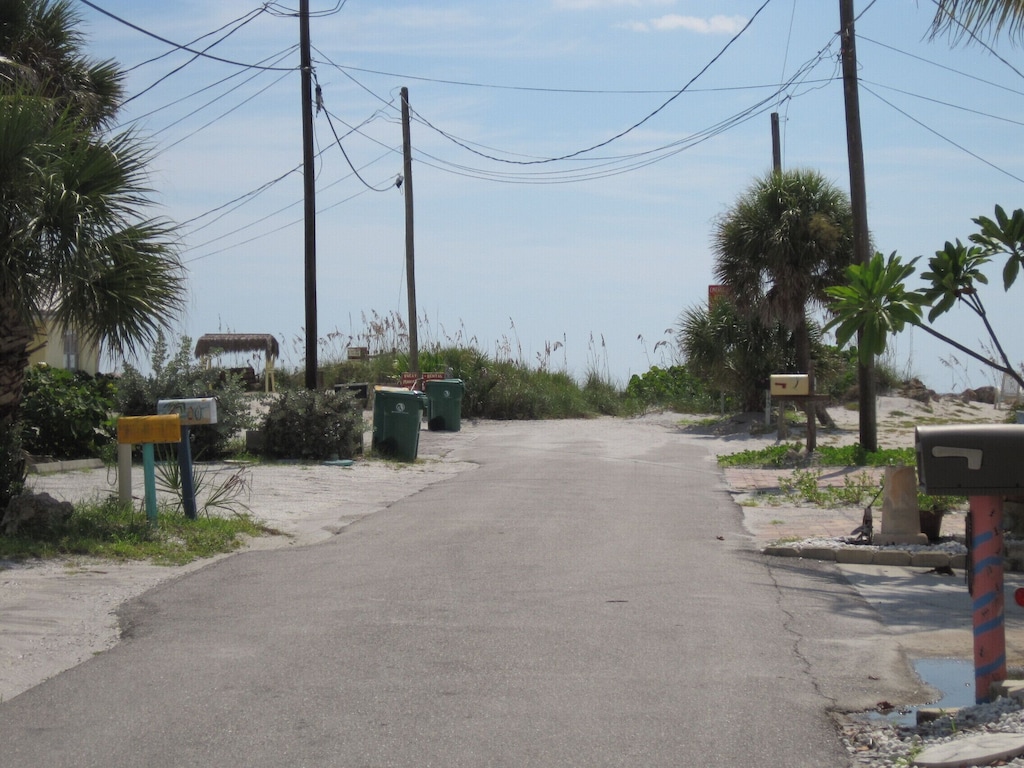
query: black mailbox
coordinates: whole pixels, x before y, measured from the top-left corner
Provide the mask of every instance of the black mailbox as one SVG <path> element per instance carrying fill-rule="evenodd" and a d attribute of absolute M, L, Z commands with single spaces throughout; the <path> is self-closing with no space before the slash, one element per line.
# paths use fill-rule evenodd
<path fill-rule="evenodd" d="M 921 491 L 931 495 L 995 496 L 1024 494 L 1024 425 L 988 424 L 918 427 L 915 431 L 918 479 Z"/>

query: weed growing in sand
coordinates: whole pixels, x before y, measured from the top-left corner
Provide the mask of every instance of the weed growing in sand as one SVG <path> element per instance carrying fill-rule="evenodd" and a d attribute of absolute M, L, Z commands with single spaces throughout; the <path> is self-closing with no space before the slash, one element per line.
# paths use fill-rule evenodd
<path fill-rule="evenodd" d="M 197 513 L 209 518 L 213 514 L 225 513 L 237 515 L 250 512 L 247 502 L 251 492 L 251 473 L 247 466 L 231 465 L 219 467 L 194 463 L 192 472 Z M 176 514 L 184 511 L 180 465 L 175 457 L 164 451 L 160 451 L 162 460 L 156 463 L 156 480 L 157 490 L 164 494 L 164 501 Z"/>
<path fill-rule="evenodd" d="M 872 499 L 878 490 L 877 484 L 868 473 L 862 472 L 855 476 L 848 475 L 844 477 L 842 486 L 821 485 L 822 470 L 804 470 L 796 469 L 790 477 L 779 477 L 779 485 L 782 498 L 789 501 L 809 503 L 824 507 L 861 506 Z"/>

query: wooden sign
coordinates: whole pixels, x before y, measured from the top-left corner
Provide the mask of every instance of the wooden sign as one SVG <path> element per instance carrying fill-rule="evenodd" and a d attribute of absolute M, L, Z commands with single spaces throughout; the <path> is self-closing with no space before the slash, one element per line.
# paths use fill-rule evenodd
<path fill-rule="evenodd" d="M 123 416 L 117 421 L 118 437 L 118 444 L 128 444 L 179 443 L 181 438 L 181 425 L 177 413 L 166 415 L 142 416 Z"/>
<path fill-rule="evenodd" d="M 192 398 L 190 399 L 177 399 L 159 400 L 157 404 L 157 414 L 178 414 L 181 426 L 205 425 L 217 423 L 216 398 Z"/>

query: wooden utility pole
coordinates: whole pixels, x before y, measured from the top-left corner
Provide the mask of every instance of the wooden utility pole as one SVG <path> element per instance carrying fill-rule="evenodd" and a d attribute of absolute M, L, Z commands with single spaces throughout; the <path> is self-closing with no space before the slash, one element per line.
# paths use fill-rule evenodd
<path fill-rule="evenodd" d="M 868 264 L 871 257 L 870 239 L 866 208 L 866 189 L 860 114 L 854 22 L 854 0 L 840 0 L 841 45 L 849 171 L 855 259 L 860 264 Z M 858 363 L 860 444 L 866 451 L 877 451 L 877 416 L 874 360 L 866 364 Z M 858 333 L 858 346 L 862 346 L 863 338 Z"/>
<path fill-rule="evenodd" d="M 305 286 L 305 388 L 312 390 L 317 388 L 317 335 L 315 193 L 315 179 L 313 133 L 312 71 L 310 49 L 309 18 L 309 0 L 299 0 L 301 93 L 303 150 L 304 207 L 304 264 Z"/>
<path fill-rule="evenodd" d="M 781 153 L 781 147 L 779 115 L 776 111 L 770 114 L 771 122 L 772 141 L 773 157 L 773 171 L 780 174 L 782 170 Z"/>
<path fill-rule="evenodd" d="M 419 373 L 418 352 L 418 322 L 416 302 L 414 244 L 413 192 L 411 146 L 410 113 L 407 87 L 402 87 L 400 91 L 403 137 L 403 168 L 405 203 L 405 232 L 409 327 L 409 371 Z"/>

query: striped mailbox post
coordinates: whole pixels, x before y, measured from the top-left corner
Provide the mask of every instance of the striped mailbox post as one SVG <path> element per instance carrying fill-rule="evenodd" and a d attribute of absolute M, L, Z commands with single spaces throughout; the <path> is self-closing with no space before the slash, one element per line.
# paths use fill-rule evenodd
<path fill-rule="evenodd" d="M 190 427 L 197 425 L 208 425 L 217 423 L 216 398 L 193 398 L 191 399 L 170 399 L 158 401 L 157 408 L 158 414 L 177 415 L 180 423 L 180 439 L 178 451 L 178 457 L 182 487 L 182 498 L 184 511 L 187 518 L 195 520 L 197 516 L 194 478 L 190 442 Z"/>
<path fill-rule="evenodd" d="M 1024 491 L 1024 471 L 1019 460 L 1024 447 L 1024 425 L 963 425 L 950 426 L 917 427 L 915 435 L 919 488 L 926 494 L 968 496 L 970 505 L 966 539 L 968 550 L 967 576 L 969 593 L 972 597 L 976 702 L 983 703 L 991 699 L 991 684 L 1006 679 L 1005 627 L 1004 623 L 1003 512 L 1004 496 L 1020 496 Z"/>

